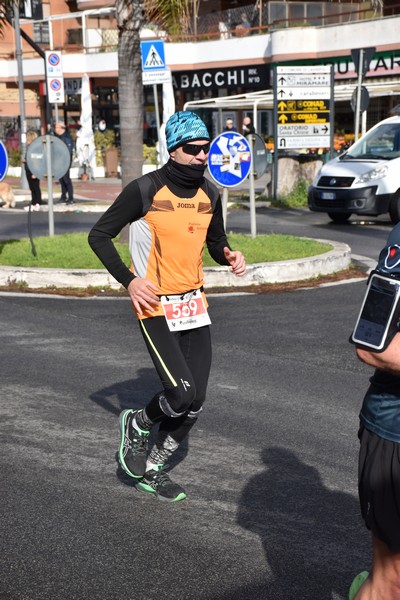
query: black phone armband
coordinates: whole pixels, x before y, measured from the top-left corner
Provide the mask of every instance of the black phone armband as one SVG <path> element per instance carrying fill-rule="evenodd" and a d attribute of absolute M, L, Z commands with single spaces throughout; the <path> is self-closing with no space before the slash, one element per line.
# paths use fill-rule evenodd
<path fill-rule="evenodd" d="M 354 330 L 350 338 L 351 342 L 376 352 L 381 352 L 385 350 L 392 340 L 395 334 L 399 331 L 400 311 L 400 280 L 376 271 L 373 271 L 370 276 L 367 288 Z"/>

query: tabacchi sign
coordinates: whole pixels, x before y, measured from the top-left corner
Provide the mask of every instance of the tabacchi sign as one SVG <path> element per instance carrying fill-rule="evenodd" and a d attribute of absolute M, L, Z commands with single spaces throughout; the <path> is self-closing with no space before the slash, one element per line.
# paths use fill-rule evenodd
<path fill-rule="evenodd" d="M 184 91 L 204 89 L 235 88 L 239 86 L 255 89 L 264 89 L 269 86 L 270 82 L 269 73 L 269 66 L 265 65 L 253 65 L 249 66 L 214 69 L 209 69 L 190 71 L 174 71 L 172 74 L 173 85 L 175 89 Z"/>

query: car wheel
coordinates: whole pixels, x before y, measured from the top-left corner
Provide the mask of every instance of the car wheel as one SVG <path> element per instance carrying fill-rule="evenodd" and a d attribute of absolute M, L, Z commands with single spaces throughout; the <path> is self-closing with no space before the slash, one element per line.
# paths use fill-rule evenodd
<path fill-rule="evenodd" d="M 351 213 L 328 213 L 329 218 L 335 223 L 339 223 L 338 224 L 347 222 L 351 215 Z"/>
<path fill-rule="evenodd" d="M 389 213 L 391 220 L 393 224 L 397 224 L 400 220 L 400 190 L 398 190 L 391 200 L 389 208 Z"/>

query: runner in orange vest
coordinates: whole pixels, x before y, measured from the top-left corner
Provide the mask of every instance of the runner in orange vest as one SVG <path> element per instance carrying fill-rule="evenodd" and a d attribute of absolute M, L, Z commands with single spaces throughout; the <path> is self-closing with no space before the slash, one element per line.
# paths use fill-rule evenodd
<path fill-rule="evenodd" d="M 198 418 L 205 400 L 211 361 L 210 321 L 203 286 L 202 254 L 205 242 L 213 259 L 220 265 L 227 265 L 236 276 L 243 276 L 246 271 L 245 259 L 240 251 L 233 251 L 228 244 L 224 228 L 220 195 L 216 186 L 204 177 L 210 145 L 208 129 L 198 115 L 188 111 L 180 111 L 171 116 L 166 125 L 165 132 L 170 159 L 161 169 L 143 176 L 127 185 L 113 204 L 98 221 L 89 234 L 89 243 L 106 268 L 129 292 L 145 343 L 164 388 L 152 398 L 145 407 L 125 409 L 120 416 L 120 441 L 118 455 L 121 466 L 128 475 L 136 479 L 138 490 L 170 502 L 182 501 L 186 496 L 184 489 L 170 479 L 166 469 L 167 461 L 186 437 Z M 131 270 L 124 264 L 112 241 L 128 223 L 130 227 Z M 150 429 L 159 423 L 158 438 L 149 453 L 147 448 Z"/>

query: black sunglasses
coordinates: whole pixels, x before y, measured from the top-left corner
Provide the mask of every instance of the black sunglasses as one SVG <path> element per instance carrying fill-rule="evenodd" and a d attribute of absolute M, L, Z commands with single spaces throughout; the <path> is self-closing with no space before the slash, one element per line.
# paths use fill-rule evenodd
<path fill-rule="evenodd" d="M 195 144 L 191 144 L 189 143 L 182 146 L 183 151 L 187 154 L 191 155 L 196 156 L 203 150 L 205 154 L 208 154 L 210 149 L 210 142 L 207 143 L 203 145 Z"/>

